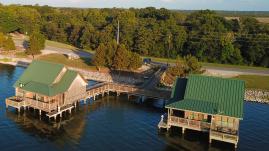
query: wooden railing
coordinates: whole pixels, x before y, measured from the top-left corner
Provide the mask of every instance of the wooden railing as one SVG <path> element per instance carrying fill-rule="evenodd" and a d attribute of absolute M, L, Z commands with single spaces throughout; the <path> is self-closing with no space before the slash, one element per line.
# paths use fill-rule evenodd
<path fill-rule="evenodd" d="M 212 130 L 216 131 L 230 134 L 235 135 L 237 135 L 238 131 L 239 124 L 228 123 L 226 124 L 217 124 L 217 123 L 216 121 L 212 121 L 211 127 L 211 131 Z"/>
<path fill-rule="evenodd" d="M 210 138 L 213 139 L 227 142 L 236 143 L 238 142 L 238 135 L 235 135 L 221 132 L 212 130 L 210 132 Z"/>
<path fill-rule="evenodd" d="M 24 107 L 28 107 L 26 106 L 42 110 L 48 112 L 52 111 L 50 110 L 55 110 L 57 107 L 57 102 L 51 103 L 42 102 L 40 101 L 29 98 L 19 98 L 14 96 L 14 97 L 7 98 L 6 100 L 6 104 L 7 106 L 11 106 L 20 109 L 18 108 Z"/>
<path fill-rule="evenodd" d="M 209 130 L 210 128 L 210 123 L 201 121 L 194 120 L 183 118 L 178 117 L 174 116 L 170 116 L 168 120 L 169 120 L 169 124 L 178 126 L 182 127 L 186 127 L 193 128 L 199 130 Z"/>
<path fill-rule="evenodd" d="M 55 110 L 56 109 L 58 104 L 57 102 L 51 103 L 42 102 L 40 101 L 28 98 L 24 98 L 25 101 L 27 106 L 31 107 L 45 111 L 50 112 L 51 110 Z"/>
<path fill-rule="evenodd" d="M 21 99 L 18 99 L 18 98 L 14 96 L 6 99 L 6 104 L 7 106 L 11 106 L 16 108 L 20 108 L 21 106 L 25 106 L 25 101 Z"/>
<path fill-rule="evenodd" d="M 141 88 L 137 86 L 121 84 L 113 83 L 100 83 L 102 84 L 98 84 L 95 86 L 87 89 L 87 91 L 89 96 L 94 96 L 95 94 L 99 94 L 105 92 L 110 91 L 114 92 L 127 93 L 135 95 L 141 95 L 146 96 L 152 98 L 158 98 L 169 99 L 170 97 L 170 92 L 165 92 L 157 90 L 154 90 L 154 91 Z"/>

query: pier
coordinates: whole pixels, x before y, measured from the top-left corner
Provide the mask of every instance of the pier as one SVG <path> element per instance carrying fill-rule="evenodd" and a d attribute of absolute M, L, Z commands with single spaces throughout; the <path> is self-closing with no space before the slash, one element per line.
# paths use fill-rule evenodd
<path fill-rule="evenodd" d="M 71 115 L 72 109 L 76 108 L 78 103 L 82 102 L 86 104 L 88 99 L 91 99 L 96 100 L 96 97 L 101 96 L 109 95 L 111 92 L 116 94 L 118 96 L 122 94 L 126 94 L 128 98 L 131 96 L 140 96 L 143 103 L 146 98 L 155 99 L 166 101 L 170 98 L 171 93 L 170 91 L 154 90 L 145 89 L 138 86 L 123 84 L 114 83 L 110 83 L 106 82 L 107 83 L 100 83 L 86 89 L 86 93 L 80 94 L 81 95 L 76 97 L 79 98 L 84 98 L 78 100 L 71 104 L 62 105 L 62 107 L 58 106 L 57 102 L 53 103 L 47 103 L 24 97 L 25 98 L 19 97 L 11 97 L 6 99 L 6 109 L 10 106 L 16 108 L 20 113 L 21 109 L 26 109 L 30 107 L 34 109 L 38 109 L 41 116 L 41 111 L 42 111 L 46 112 L 46 116 L 49 118 L 53 118 L 55 121 L 57 117 L 58 116 L 62 117 L 63 112 L 67 112 Z"/>

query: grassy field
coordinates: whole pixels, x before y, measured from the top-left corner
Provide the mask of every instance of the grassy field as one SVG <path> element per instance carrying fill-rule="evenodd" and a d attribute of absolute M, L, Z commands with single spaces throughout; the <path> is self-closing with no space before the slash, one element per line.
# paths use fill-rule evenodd
<path fill-rule="evenodd" d="M 26 58 L 27 56 L 28 55 L 24 52 L 16 52 L 15 55 L 17 58 Z"/>
<path fill-rule="evenodd" d="M 65 55 L 57 54 L 51 54 L 47 55 L 44 55 L 37 58 L 39 60 L 43 60 L 52 62 L 59 63 L 72 67 L 74 67 L 87 70 L 92 70 L 96 71 L 97 70 L 95 66 L 92 65 L 90 59 L 88 58 L 83 58 L 72 60 L 68 59 Z"/>
<path fill-rule="evenodd" d="M 9 58 L 3 58 L 1 59 L 0 60 L 0 61 L 5 62 L 11 62 L 13 60 Z"/>
<path fill-rule="evenodd" d="M 209 63 L 201 62 L 202 66 L 207 67 L 216 67 L 229 68 L 242 69 L 246 69 L 261 70 L 265 71 L 268 70 L 269 72 L 269 68 L 259 67 L 248 66 L 238 65 L 222 64 L 213 63 Z M 153 57 L 142 57 L 145 58 L 151 58 L 152 60 L 152 61 L 165 63 L 169 62 L 167 63 L 174 63 L 177 61 L 174 59 L 159 58 Z"/>
<path fill-rule="evenodd" d="M 246 83 L 246 87 L 252 89 L 258 89 L 269 90 L 269 76 L 265 76 L 249 75 L 241 75 L 234 78 L 239 79 L 240 79 L 245 81 Z"/>
<path fill-rule="evenodd" d="M 260 23 L 264 23 L 269 24 L 269 17 L 255 17 Z M 235 19 L 238 20 L 241 18 L 239 17 L 224 17 L 229 20 Z"/>
<path fill-rule="evenodd" d="M 45 45 L 48 46 L 60 48 L 64 49 L 77 50 L 77 48 L 71 45 L 66 44 L 54 41 L 46 40 L 46 41 Z"/>

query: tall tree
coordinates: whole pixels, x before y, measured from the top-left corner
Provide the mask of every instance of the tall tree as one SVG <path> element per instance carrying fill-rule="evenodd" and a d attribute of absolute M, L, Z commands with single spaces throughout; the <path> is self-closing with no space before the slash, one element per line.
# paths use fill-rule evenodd
<path fill-rule="evenodd" d="M 8 36 L 4 41 L 4 42 L 3 46 L 4 50 L 8 51 L 11 50 L 15 50 L 16 48 L 13 40 L 11 36 Z"/>
<path fill-rule="evenodd" d="M 139 54 L 131 52 L 129 52 L 129 57 L 128 55 L 129 59 L 128 69 L 132 70 L 139 69 L 137 68 L 141 67 L 142 63 L 142 60 Z"/>
<path fill-rule="evenodd" d="M 27 54 L 32 55 L 33 59 L 34 57 L 34 55 L 40 54 L 42 49 L 46 48 L 45 47 L 45 39 L 43 35 L 37 31 L 33 32 L 30 36 L 29 41 L 29 45 L 26 51 Z"/>
<path fill-rule="evenodd" d="M 128 52 L 124 45 L 121 44 L 121 46 L 120 44 L 115 53 L 115 55 L 113 61 L 113 68 L 117 70 L 126 70 L 128 66 L 128 60 L 129 62 L 128 58 L 129 60 L 128 56 Z"/>
<path fill-rule="evenodd" d="M 106 48 L 104 44 L 102 44 L 104 43 L 100 44 L 98 48 L 96 50 L 95 54 L 93 58 L 93 63 L 96 67 L 97 65 L 98 70 L 101 66 L 105 66 L 106 64 L 106 58 L 105 60 L 106 52 Z"/>
<path fill-rule="evenodd" d="M 4 46 L 3 45 L 5 40 L 5 36 L 1 31 L 0 34 L 0 48 Z"/>

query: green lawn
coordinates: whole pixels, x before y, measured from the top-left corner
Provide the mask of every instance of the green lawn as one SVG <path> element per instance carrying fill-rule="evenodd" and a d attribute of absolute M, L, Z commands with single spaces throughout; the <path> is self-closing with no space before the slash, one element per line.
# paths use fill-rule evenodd
<path fill-rule="evenodd" d="M 48 46 L 60 48 L 74 50 L 78 49 L 77 48 L 71 45 L 66 44 L 54 41 L 48 40 L 46 40 L 46 44 L 44 45 Z"/>
<path fill-rule="evenodd" d="M 247 66 L 241 65 L 237 65 L 223 64 L 213 63 L 209 63 L 201 62 L 202 66 L 213 67 L 218 67 L 229 68 L 244 69 L 262 70 L 268 70 L 269 72 L 269 68 L 261 67 Z M 165 63 L 169 62 L 167 63 L 175 63 L 176 61 L 176 59 L 168 59 L 164 58 L 148 57 L 142 57 L 145 58 L 151 58 L 152 60 L 152 61 Z"/>
<path fill-rule="evenodd" d="M 11 62 L 13 60 L 9 58 L 3 58 L 1 59 L 0 60 L 0 61 L 5 62 Z"/>
<path fill-rule="evenodd" d="M 90 59 L 88 58 L 81 58 L 73 60 L 68 59 L 65 55 L 57 54 L 51 54 L 47 55 L 44 55 L 37 58 L 39 60 L 43 60 L 52 62 L 59 63 L 72 67 L 74 67 L 87 70 L 95 70 L 93 71 L 97 70 L 95 66 L 92 65 Z"/>
<path fill-rule="evenodd" d="M 246 87 L 252 89 L 258 89 L 269 90 L 269 76 L 265 76 L 249 75 L 241 75 L 234 78 L 239 79 L 240 79 L 245 81 L 246 83 Z"/>
<path fill-rule="evenodd" d="M 46 46 L 56 47 L 57 48 L 68 49 L 73 51 L 77 51 L 78 50 L 83 51 L 94 54 L 95 52 L 95 51 L 83 49 L 80 49 L 74 46 L 67 44 L 54 41 L 48 40 L 46 40 Z"/>
<path fill-rule="evenodd" d="M 24 52 L 16 52 L 15 55 L 16 57 L 21 58 L 26 58 L 27 56 L 28 55 Z"/>

